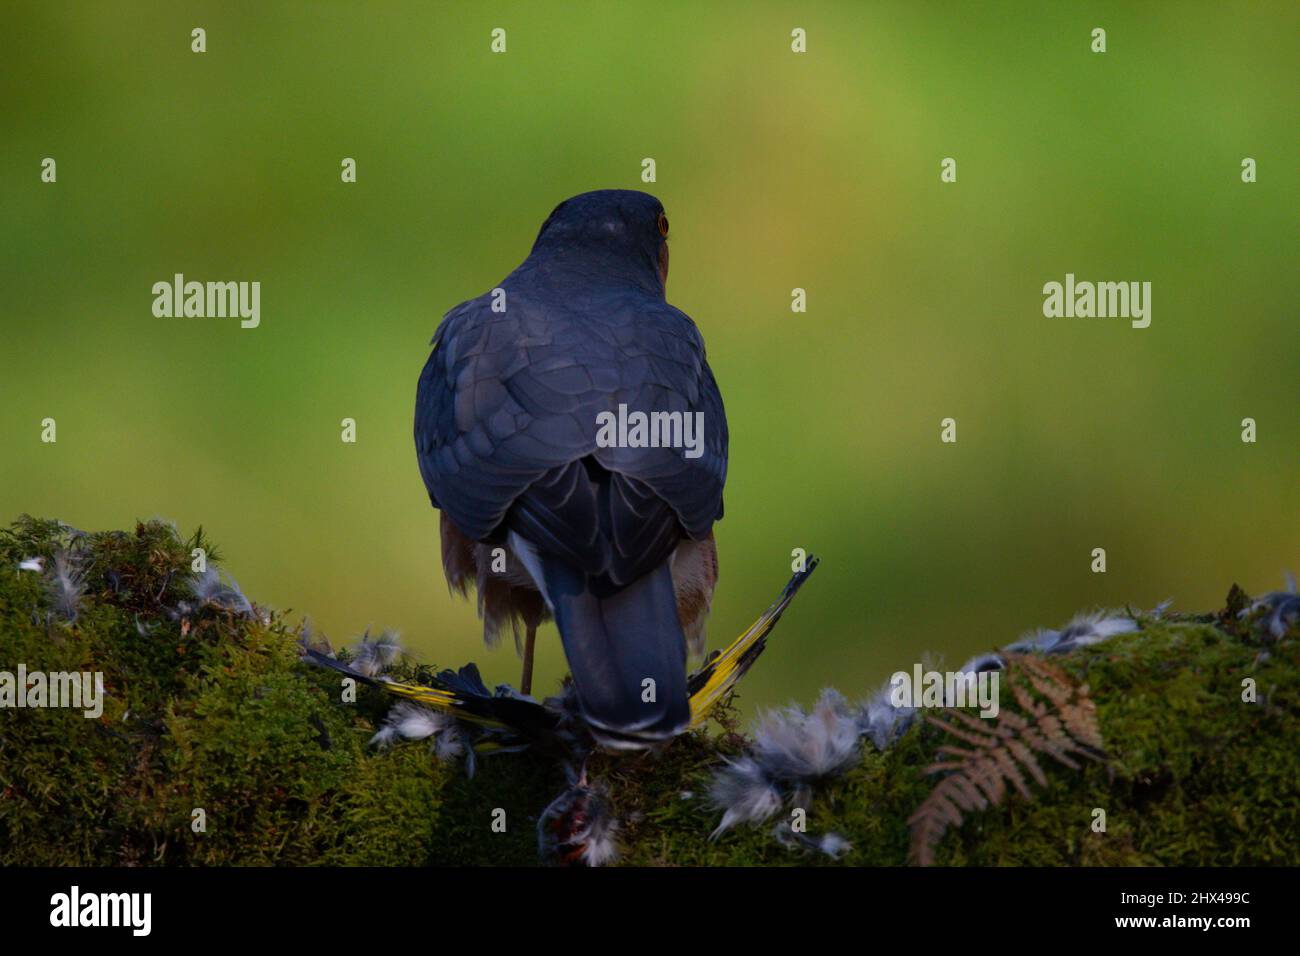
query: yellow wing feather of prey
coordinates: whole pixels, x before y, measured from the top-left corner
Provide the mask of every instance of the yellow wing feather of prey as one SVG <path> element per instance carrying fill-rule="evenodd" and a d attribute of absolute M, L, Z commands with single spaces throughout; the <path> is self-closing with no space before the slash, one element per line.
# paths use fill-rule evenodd
<path fill-rule="evenodd" d="M 487 727 L 506 730 L 511 729 L 510 725 L 502 721 L 467 712 L 457 695 L 452 692 L 422 685 L 398 682 L 385 682 L 382 686 L 386 693 L 412 700 L 466 721 Z"/>
<path fill-rule="evenodd" d="M 720 698 L 727 692 L 737 679 L 735 675 L 742 655 L 767 632 L 764 626 L 773 615 L 770 609 L 743 633 L 710 664 L 711 671 L 705 683 L 690 699 L 692 727 L 699 727 L 708 721 L 709 714 Z"/>
<path fill-rule="evenodd" d="M 729 692 L 744 674 L 762 649 L 760 643 L 769 634 L 802 585 L 820 563 L 815 556 L 809 555 L 806 566 L 796 572 L 776 602 L 764 611 L 755 622 L 718 656 L 706 663 L 701 673 L 706 675 L 703 684 L 690 696 L 691 726 L 697 728 L 705 725 L 712 709 L 725 694 Z"/>

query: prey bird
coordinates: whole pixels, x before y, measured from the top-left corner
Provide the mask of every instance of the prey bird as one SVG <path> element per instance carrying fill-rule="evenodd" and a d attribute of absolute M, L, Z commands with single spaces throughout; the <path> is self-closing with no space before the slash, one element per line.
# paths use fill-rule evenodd
<path fill-rule="evenodd" d="M 570 727 L 571 689 L 540 703 L 504 684 L 489 690 L 474 664 L 425 675 L 425 682 L 394 679 L 354 661 L 346 662 L 315 648 L 305 638 L 298 651 L 305 660 L 376 688 L 389 695 L 456 719 L 468 731 L 474 750 L 482 753 L 509 752 L 540 743 L 558 742 L 576 755 L 586 754 L 590 745 Z M 686 680 L 691 729 L 705 728 L 716 706 L 727 697 L 766 648 L 767 639 L 794 598 L 820 562 L 811 554 L 803 568 L 794 573 L 776 600 L 724 650 L 712 652 Z"/>
<path fill-rule="evenodd" d="M 537 628 L 554 618 L 572 676 L 578 711 L 599 744 L 616 749 L 644 749 L 684 731 L 692 722 L 686 667 L 688 646 L 700 653 L 718 570 L 713 524 L 722 517 L 729 442 L 724 407 L 700 334 L 691 317 L 666 302 L 669 224 L 663 206 L 654 196 L 627 189 L 584 193 L 560 203 L 543 223 L 528 257 L 493 289 L 450 310 L 437 329 L 418 384 L 414 433 L 420 472 L 440 519 L 442 560 L 449 587 L 465 596 L 475 587 L 486 642 L 495 643 L 509 626 L 517 644 L 524 628 L 522 692 L 529 694 Z M 680 435 L 697 424 L 696 444 L 658 439 Z M 602 427 L 618 415 L 617 442 Z M 627 428 L 638 414 L 653 427 Z"/>

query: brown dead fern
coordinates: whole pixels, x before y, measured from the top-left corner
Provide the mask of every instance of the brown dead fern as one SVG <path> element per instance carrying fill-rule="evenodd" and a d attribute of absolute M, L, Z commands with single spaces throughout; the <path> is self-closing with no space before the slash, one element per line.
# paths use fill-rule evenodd
<path fill-rule="evenodd" d="M 957 708 L 947 708 L 938 716 L 926 716 L 926 721 L 972 748 L 943 744 L 937 752 L 952 759 L 936 762 L 922 772 L 926 774 L 946 773 L 907 822 L 911 827 L 910 861 L 921 866 L 930 865 L 948 826 L 960 826 L 964 814 L 1002 803 L 1009 783 L 1024 798 L 1033 799 L 1027 776 L 1043 787 L 1048 781 L 1036 755 L 1046 755 L 1074 771 L 1081 768 L 1074 755 L 1096 760 L 1104 759 L 1103 742 L 1088 685 L 1075 683 L 1064 671 L 1041 657 L 1029 654 L 1007 654 L 1005 678 L 1019 710 L 1003 708 L 997 718 L 983 719 Z"/>

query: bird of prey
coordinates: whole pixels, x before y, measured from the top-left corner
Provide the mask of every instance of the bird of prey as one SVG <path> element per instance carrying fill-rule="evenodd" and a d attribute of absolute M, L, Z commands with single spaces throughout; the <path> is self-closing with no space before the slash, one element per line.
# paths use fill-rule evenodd
<path fill-rule="evenodd" d="M 494 289 L 451 309 L 438 327 L 418 385 L 414 432 L 420 471 L 441 523 L 442 562 L 450 588 L 464 595 L 474 586 L 486 641 L 492 645 L 509 625 L 518 647 L 520 625 L 525 630 L 523 692 L 529 693 L 536 629 L 554 617 L 573 678 L 579 710 L 597 742 L 615 749 L 639 749 L 669 739 L 692 723 L 686 675 L 687 646 L 700 652 L 718 570 L 712 525 L 722 517 L 729 439 L 723 403 L 695 322 L 666 301 L 669 223 L 662 205 L 654 196 L 630 190 L 600 190 L 561 202 L 544 222 L 528 257 Z M 612 415 L 631 423 L 639 412 L 643 427 L 608 429 Z M 696 425 L 696 443 L 685 448 L 682 433 Z"/>

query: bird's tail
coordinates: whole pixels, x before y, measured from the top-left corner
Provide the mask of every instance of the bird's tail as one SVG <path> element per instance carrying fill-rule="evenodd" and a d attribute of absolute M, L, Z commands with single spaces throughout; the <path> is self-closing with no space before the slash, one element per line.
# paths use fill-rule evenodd
<path fill-rule="evenodd" d="M 686 729 L 692 720 L 686 680 L 686 641 L 678 616 L 670 568 L 667 562 L 611 596 L 598 597 L 584 573 L 568 565 L 543 556 L 546 587 L 573 678 L 581 714 L 599 742 L 612 749 L 639 749 L 671 738 Z"/>

